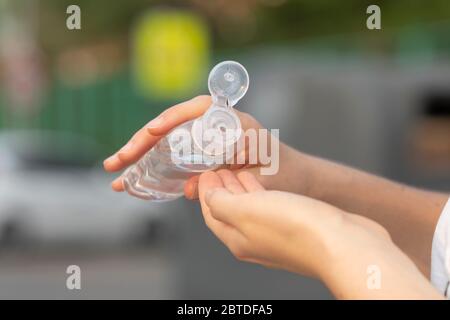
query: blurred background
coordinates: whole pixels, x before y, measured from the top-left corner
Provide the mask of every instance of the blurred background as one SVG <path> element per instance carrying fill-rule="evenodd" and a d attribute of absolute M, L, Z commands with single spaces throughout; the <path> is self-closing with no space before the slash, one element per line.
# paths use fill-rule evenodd
<path fill-rule="evenodd" d="M 124 144 L 136 130 L 169 106 L 207 91 L 207 75 L 212 65 L 223 60 L 237 60 L 247 67 L 251 80 L 250 89 L 237 108 L 252 114 L 268 128 L 279 128 L 282 140 L 299 149 L 420 187 L 446 191 L 450 190 L 450 2 L 446 0 L 347 1 L 287 0 L 190 0 L 180 1 L 144 0 L 0 0 L 0 298 L 157 298 L 243 298 L 328 299 L 332 296 L 319 282 L 287 273 L 236 261 L 203 224 L 198 204 L 182 199 L 167 204 L 155 204 L 111 192 L 109 184 L 113 177 L 102 172 L 101 161 Z M 66 287 L 66 268 L 73 264 L 81 266 L 83 289 L 70 291 Z M 382 30 L 368 30 L 366 9 L 372 3 L 381 7 Z M 81 30 L 69 30 L 66 25 L 68 5 L 81 7 Z"/>

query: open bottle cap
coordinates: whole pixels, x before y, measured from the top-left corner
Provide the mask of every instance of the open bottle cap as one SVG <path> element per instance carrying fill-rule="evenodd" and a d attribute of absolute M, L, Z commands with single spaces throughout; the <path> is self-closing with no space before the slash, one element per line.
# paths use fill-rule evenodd
<path fill-rule="evenodd" d="M 225 61 L 216 65 L 210 72 L 208 80 L 208 87 L 213 99 L 214 103 L 222 106 L 233 107 L 245 94 L 249 86 L 249 76 L 245 68 L 240 64 L 234 61 Z"/>
<path fill-rule="evenodd" d="M 229 148 L 233 146 L 239 139 L 241 135 L 241 124 L 239 118 L 231 108 L 216 107 L 212 106 L 205 114 L 200 121 L 194 121 L 191 131 L 195 143 L 205 154 L 215 156 L 221 155 L 227 152 Z"/>
<path fill-rule="evenodd" d="M 232 61 L 225 61 L 216 65 L 209 74 L 208 83 L 209 90 L 212 96 L 213 103 L 199 121 L 195 121 L 192 128 L 192 135 L 197 146 L 206 154 L 214 156 L 218 156 L 223 154 L 230 150 L 239 139 L 241 135 L 241 124 L 239 118 L 235 113 L 232 107 L 246 94 L 249 84 L 249 77 L 245 68 L 239 63 Z M 205 149 L 205 143 L 209 148 Z"/>

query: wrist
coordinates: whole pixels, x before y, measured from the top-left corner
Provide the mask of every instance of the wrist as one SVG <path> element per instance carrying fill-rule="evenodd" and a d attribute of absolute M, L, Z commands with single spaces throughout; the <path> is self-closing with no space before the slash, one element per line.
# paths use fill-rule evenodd
<path fill-rule="evenodd" d="M 280 143 L 279 152 L 279 171 L 274 175 L 261 176 L 261 182 L 267 189 L 284 191 L 304 195 L 308 195 L 310 188 L 310 182 L 312 181 L 310 177 L 309 162 L 308 156 L 294 149 L 283 143 Z"/>
<path fill-rule="evenodd" d="M 292 244 L 292 257 L 298 257 L 295 262 L 296 268 L 296 272 L 316 278 L 326 283 L 330 277 L 334 276 L 334 268 L 340 261 L 345 260 L 345 250 L 336 250 L 339 245 L 339 237 L 346 236 L 343 232 L 346 222 L 344 217 L 345 213 L 339 209 L 328 205 L 322 202 L 322 207 L 318 206 L 312 213 L 315 219 L 310 219 L 302 220 L 296 228 L 298 234 Z M 299 253 L 299 248 L 301 248 L 302 253 Z"/>
<path fill-rule="evenodd" d="M 346 213 L 336 207 L 330 206 L 328 211 L 316 213 L 323 215 L 323 218 L 318 220 L 317 231 L 318 246 L 316 250 L 317 256 L 315 263 L 316 277 L 326 284 L 330 278 L 335 276 L 336 272 L 335 268 L 341 261 L 346 259 L 345 249 L 338 248 L 344 243 L 339 239 L 345 234 L 344 230 L 346 227 L 347 222 L 345 218 Z"/>

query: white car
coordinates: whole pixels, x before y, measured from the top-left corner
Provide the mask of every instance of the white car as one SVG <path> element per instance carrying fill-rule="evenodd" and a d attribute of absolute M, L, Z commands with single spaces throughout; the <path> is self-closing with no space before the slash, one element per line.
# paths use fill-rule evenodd
<path fill-rule="evenodd" d="M 99 147 L 91 141 L 69 134 L 56 134 L 51 132 L 33 131 L 2 131 L 0 135 L 0 243 L 14 240 L 18 238 L 32 242 L 79 242 L 112 243 L 125 241 L 136 236 L 155 220 L 162 210 L 154 204 L 122 194 L 114 193 L 109 186 L 113 177 L 103 172 L 99 156 Z"/>

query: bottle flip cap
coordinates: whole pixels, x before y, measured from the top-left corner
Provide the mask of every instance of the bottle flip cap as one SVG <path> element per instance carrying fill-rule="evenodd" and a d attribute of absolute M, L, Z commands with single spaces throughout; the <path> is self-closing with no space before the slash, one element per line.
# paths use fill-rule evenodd
<path fill-rule="evenodd" d="M 213 103 L 203 116 L 201 121 L 194 123 L 193 130 L 194 141 L 204 151 L 209 154 L 217 155 L 222 154 L 240 138 L 241 132 L 241 126 L 240 121 L 232 107 L 246 94 L 249 84 L 249 77 L 245 68 L 239 63 L 232 61 L 225 61 L 218 64 L 211 70 L 208 80 L 208 87 L 212 97 Z M 213 150 L 204 150 L 202 142 L 204 138 L 203 133 L 207 130 L 212 130 L 216 137 L 209 137 L 209 139 L 213 139 L 211 146 Z"/>
<path fill-rule="evenodd" d="M 213 103 L 223 106 L 232 107 L 244 96 L 247 91 L 249 84 L 249 77 L 245 68 L 239 63 L 232 61 L 225 61 L 216 65 L 210 72 L 208 80 L 208 87 L 213 99 Z"/>

